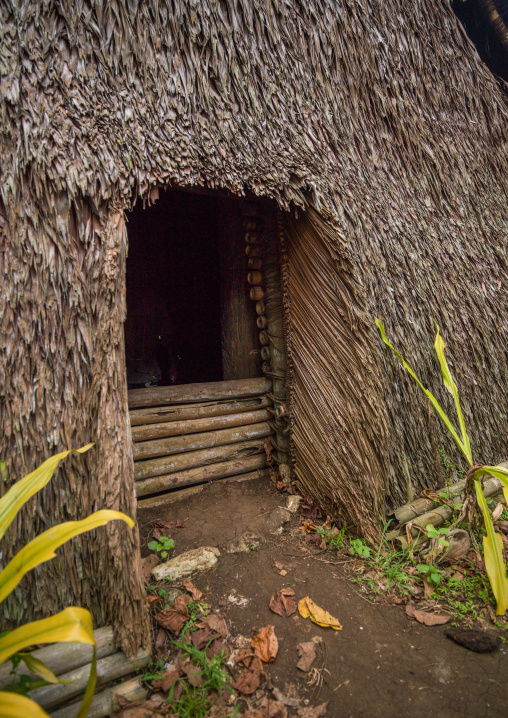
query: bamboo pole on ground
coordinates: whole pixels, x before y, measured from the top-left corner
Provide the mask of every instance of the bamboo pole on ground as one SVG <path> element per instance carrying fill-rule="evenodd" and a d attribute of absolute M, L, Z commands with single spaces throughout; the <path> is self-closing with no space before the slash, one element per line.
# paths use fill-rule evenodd
<path fill-rule="evenodd" d="M 213 447 L 235 444 L 240 442 L 269 436 L 273 431 L 270 425 L 265 422 L 215 431 L 211 431 L 181 436 L 177 436 L 134 444 L 134 461 L 160 457 L 175 454 L 180 454 Z"/>
<path fill-rule="evenodd" d="M 143 409 L 134 409 L 129 412 L 131 427 L 142 426 L 167 422 L 174 422 L 218 416 L 223 416 L 261 409 L 271 406 L 272 400 L 266 396 L 261 396 L 237 400 L 223 400 L 215 402 L 208 402 Z"/>
<path fill-rule="evenodd" d="M 255 439 L 235 444 L 217 447 L 175 455 L 166 456 L 134 463 L 134 475 L 136 481 L 155 476 L 177 472 L 229 460 L 243 458 L 264 452 L 264 439 Z"/>
<path fill-rule="evenodd" d="M 419 498 L 408 503 L 403 506 L 396 509 L 393 513 L 396 519 L 400 524 L 404 524 L 429 511 L 439 504 L 439 502 L 423 498 Z M 451 486 L 439 490 L 437 493 L 441 494 L 444 493 L 447 500 L 459 494 L 463 491 L 465 484 L 465 480 Z"/>
<path fill-rule="evenodd" d="M 266 408 L 252 411 L 222 416 L 209 417 L 138 426 L 132 428 L 132 437 L 134 442 L 141 442 L 176 436 L 187 435 L 248 425 L 253 425 L 271 419 L 271 414 Z"/>
<path fill-rule="evenodd" d="M 176 489 L 249 472 L 258 469 L 266 468 L 266 454 L 258 454 L 250 457 L 203 466 L 174 474 L 158 476 L 136 482 L 135 486 L 137 498 L 147 495 L 169 490 Z"/>
<path fill-rule="evenodd" d="M 237 399 L 263 395 L 270 391 L 272 387 L 270 379 L 263 377 L 246 379 L 169 386 L 163 387 L 151 387 L 140 389 L 133 389 L 128 392 L 128 404 L 130 409 L 143 407 L 160 406 L 181 403 L 190 403 L 229 399 Z"/>
<path fill-rule="evenodd" d="M 31 653 L 33 657 L 41 661 L 50 668 L 55 675 L 59 676 L 63 673 L 70 671 L 90 663 L 93 655 L 93 646 L 79 643 L 56 643 L 36 650 Z M 95 629 L 94 634 L 96 645 L 97 658 L 101 659 L 114 653 L 118 650 L 114 642 L 112 626 Z M 0 689 L 14 682 L 20 674 L 27 673 L 23 663 L 19 664 L 17 670 L 11 674 L 12 666 L 9 662 L 0 666 Z"/>
<path fill-rule="evenodd" d="M 141 685 L 138 678 L 132 678 L 132 679 L 111 687 L 105 689 L 94 696 L 89 710 L 87 714 L 87 718 L 105 718 L 112 715 L 117 711 L 118 707 L 115 701 L 115 696 L 121 696 L 131 701 L 145 700 L 147 693 L 147 689 Z M 75 718 L 78 712 L 81 701 L 78 700 L 51 713 L 51 718 Z"/>
<path fill-rule="evenodd" d="M 28 696 L 44 708 L 48 709 L 58 705 L 63 702 L 83 694 L 87 684 L 92 664 L 87 664 L 62 674 L 58 678 L 70 682 L 65 684 L 48 685 L 31 692 Z M 97 660 L 97 687 L 132 673 L 139 671 L 147 665 L 150 659 L 150 651 L 146 649 L 139 649 L 135 658 L 131 660 L 121 652 L 115 653 L 104 658 Z"/>

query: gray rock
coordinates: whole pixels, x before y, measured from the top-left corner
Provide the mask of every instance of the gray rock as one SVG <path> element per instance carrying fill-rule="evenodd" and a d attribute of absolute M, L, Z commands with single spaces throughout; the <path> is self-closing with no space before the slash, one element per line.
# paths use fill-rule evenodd
<path fill-rule="evenodd" d="M 271 512 L 266 521 L 266 525 L 270 533 L 280 534 L 283 529 L 283 525 L 289 522 L 291 518 L 292 514 L 287 508 L 281 507 L 277 507 Z"/>
<path fill-rule="evenodd" d="M 217 564 L 220 553 L 216 547 L 201 547 L 183 553 L 156 567 L 152 570 L 151 574 L 155 580 L 177 580 L 188 576 L 197 571 L 202 571 L 213 567 Z"/>
<path fill-rule="evenodd" d="M 260 543 L 260 537 L 250 531 L 246 531 L 240 536 L 227 544 L 226 543 L 225 549 L 226 553 L 231 553 L 231 554 L 244 552 L 247 553 L 254 548 L 258 547 Z"/>

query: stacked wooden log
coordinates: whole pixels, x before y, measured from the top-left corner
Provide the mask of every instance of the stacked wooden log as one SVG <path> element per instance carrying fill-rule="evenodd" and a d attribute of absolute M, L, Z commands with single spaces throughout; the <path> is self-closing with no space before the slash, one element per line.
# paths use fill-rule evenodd
<path fill-rule="evenodd" d="M 92 658 L 92 647 L 78 643 L 57 643 L 34 651 L 32 655 L 47 665 L 59 679 L 70 683 L 49 685 L 33 691 L 29 696 L 34 700 L 55 718 L 75 718 L 88 681 Z M 143 672 L 150 659 L 149 649 L 140 649 L 135 658 L 131 660 L 115 647 L 112 628 L 108 626 L 94 631 L 97 654 L 97 681 L 95 695 L 87 718 L 101 718 L 113 714 L 115 695 L 121 695 L 131 700 L 139 700 L 145 696 L 146 690 L 140 685 L 139 676 L 120 683 L 114 683 L 128 675 Z M 12 667 L 10 662 L 0 667 L 0 688 L 16 682 L 18 674 L 27 673 L 23 663 L 19 664 L 14 675 L 10 673 Z"/>
<path fill-rule="evenodd" d="M 270 408 L 273 401 L 266 395 L 271 391 L 272 383 L 267 377 L 219 382 L 139 389 L 129 391 L 129 404 L 134 450 L 134 471 L 138 498 L 144 497 L 139 506 L 149 506 L 151 500 L 146 497 L 218 479 L 235 476 L 246 478 L 267 475 L 264 440 L 273 433 Z"/>

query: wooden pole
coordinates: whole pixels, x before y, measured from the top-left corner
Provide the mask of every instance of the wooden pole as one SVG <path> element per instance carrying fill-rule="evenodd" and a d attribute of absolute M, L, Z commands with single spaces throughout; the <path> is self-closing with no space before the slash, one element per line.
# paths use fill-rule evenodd
<path fill-rule="evenodd" d="M 136 494 L 138 498 L 147 495 L 169 490 L 181 488 L 245 473 L 266 467 L 266 457 L 264 453 L 245 458 L 207 465 L 181 472 L 154 477 L 136 482 Z"/>
<path fill-rule="evenodd" d="M 200 492 L 206 485 L 196 486 L 162 494 L 158 496 L 147 498 L 143 498 L 138 501 L 138 509 L 148 509 L 162 506 L 180 499 L 181 496 L 187 494 L 192 496 L 191 492 Z M 262 469 L 254 471 L 224 479 L 227 482 L 235 481 L 262 480 L 268 479 L 271 473 L 269 469 Z"/>
<path fill-rule="evenodd" d="M 153 387 L 130 390 L 128 394 L 129 408 L 172 405 L 170 404 L 190 403 L 229 399 L 237 399 L 263 395 L 271 390 L 271 381 L 264 377 L 218 382 L 212 382 L 161 387 Z"/>
<path fill-rule="evenodd" d="M 143 461 L 135 462 L 134 467 L 134 475 L 136 480 L 147 478 L 154 476 L 172 473 L 219 462 L 250 456 L 264 451 L 264 439 L 259 438 L 230 445 L 213 447 L 207 449 L 162 457 Z"/>
<path fill-rule="evenodd" d="M 132 428 L 132 437 L 134 442 L 143 442 L 160 438 L 192 434 L 200 432 L 206 432 L 233 427 L 237 427 L 267 421 L 272 417 L 267 408 L 253 411 L 223 416 L 208 417 L 184 421 L 168 422 L 156 424 L 151 424 Z"/>
<path fill-rule="evenodd" d="M 131 427 L 168 422 L 173 422 L 216 416 L 223 416 L 265 408 L 272 405 L 272 400 L 266 396 L 236 400 L 223 400 L 215 402 L 208 402 L 143 409 L 134 409 L 129 412 Z"/>
<path fill-rule="evenodd" d="M 54 684 L 43 687 L 31 692 L 29 697 L 46 709 L 50 708 L 80 695 L 84 692 L 92 664 L 88 664 L 63 674 L 58 678 L 70 682 L 65 684 Z M 138 671 L 146 666 L 150 659 L 150 651 L 146 649 L 139 649 L 136 657 L 132 660 L 128 659 L 123 653 L 119 652 L 106 657 L 97 661 L 97 686 L 100 686 L 134 672 Z"/>
<path fill-rule="evenodd" d="M 96 694 L 93 699 L 89 710 L 87 714 L 87 718 L 105 718 L 113 715 L 118 711 L 118 707 L 115 701 L 115 696 L 121 696 L 131 701 L 137 701 L 144 700 L 147 694 L 147 688 L 141 685 L 138 677 L 137 677 L 106 689 Z M 81 703 L 81 699 L 51 713 L 51 718 L 75 718 L 78 712 Z"/>
<path fill-rule="evenodd" d="M 272 429 L 267 422 L 254 424 L 215 431 L 211 431 L 181 436 L 177 436 L 134 444 L 134 460 L 150 459 L 173 454 L 179 454 L 212 447 L 223 446 L 253 439 L 267 437 L 272 433 Z"/>
<path fill-rule="evenodd" d="M 242 239 L 243 225 L 241 210 L 242 203 L 237 200 L 223 200 L 221 204 L 221 222 L 220 235 L 221 263 L 220 269 L 221 277 L 221 320 L 223 375 L 225 380 L 241 379 L 259 376 L 261 372 L 254 315 L 249 297 L 249 289 L 246 282 L 248 267 Z"/>
<path fill-rule="evenodd" d="M 43 662 L 57 676 L 92 662 L 93 646 L 79 643 L 56 643 L 36 650 L 31 653 L 33 657 Z M 94 630 L 94 636 L 96 643 L 97 659 L 103 658 L 118 651 L 115 645 L 112 626 L 108 626 Z M 15 673 L 11 673 L 12 665 L 9 661 L 0 667 L 0 689 L 16 681 L 19 675 L 28 671 L 21 661 Z"/>

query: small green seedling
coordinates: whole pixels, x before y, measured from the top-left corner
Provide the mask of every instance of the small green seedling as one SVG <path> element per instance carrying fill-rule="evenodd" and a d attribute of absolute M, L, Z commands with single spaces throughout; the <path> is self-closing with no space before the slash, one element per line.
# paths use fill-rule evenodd
<path fill-rule="evenodd" d="M 446 537 L 449 537 L 449 528 L 443 527 L 436 529 L 433 525 L 429 524 L 426 527 L 427 536 L 431 539 L 437 539 L 437 544 L 439 548 L 445 548 L 450 545 Z"/>
<path fill-rule="evenodd" d="M 350 542 L 349 553 L 366 559 L 370 558 L 372 551 L 370 547 L 366 543 L 364 539 L 352 539 Z"/>
<path fill-rule="evenodd" d="M 417 569 L 428 581 L 436 586 L 440 584 L 442 577 L 441 571 L 438 568 L 431 564 L 418 564 Z"/>
<path fill-rule="evenodd" d="M 158 540 L 154 540 L 148 543 L 148 548 L 155 551 L 160 554 L 161 558 L 165 559 L 168 555 L 168 552 L 174 548 L 175 544 L 173 539 L 167 537 L 161 536 Z"/>

